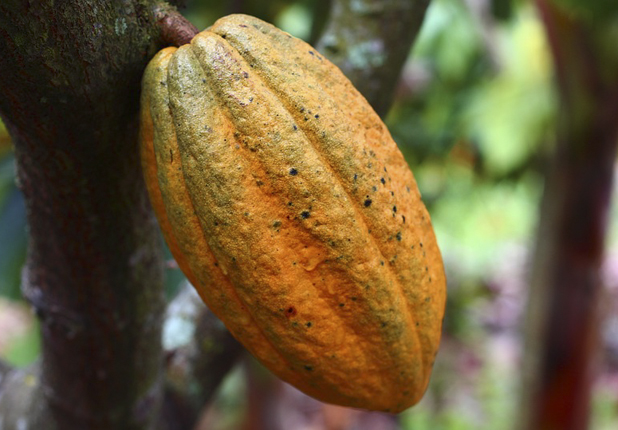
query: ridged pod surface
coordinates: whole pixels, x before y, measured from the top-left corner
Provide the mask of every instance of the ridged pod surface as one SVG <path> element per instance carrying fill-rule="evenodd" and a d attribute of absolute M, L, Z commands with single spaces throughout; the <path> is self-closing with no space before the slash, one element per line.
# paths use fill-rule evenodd
<path fill-rule="evenodd" d="M 151 61 L 143 78 L 141 148 L 146 182 L 165 237 L 177 262 L 206 303 L 245 347 L 276 375 L 313 397 L 328 403 L 397 413 L 417 402 L 425 391 L 439 343 L 445 300 L 445 275 L 430 220 L 412 174 L 384 124 L 341 72 L 309 45 L 252 16 L 234 15 L 223 18 L 182 47 L 164 49 Z"/>

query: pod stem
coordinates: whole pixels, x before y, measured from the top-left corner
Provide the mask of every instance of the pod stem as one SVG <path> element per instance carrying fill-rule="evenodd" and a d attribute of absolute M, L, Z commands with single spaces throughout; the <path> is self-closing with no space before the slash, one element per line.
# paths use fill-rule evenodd
<path fill-rule="evenodd" d="M 178 47 L 190 43 L 191 39 L 200 31 L 196 27 L 173 7 L 166 3 L 156 5 L 155 12 L 156 21 L 161 33 L 160 35 L 163 42 L 168 45 Z"/>

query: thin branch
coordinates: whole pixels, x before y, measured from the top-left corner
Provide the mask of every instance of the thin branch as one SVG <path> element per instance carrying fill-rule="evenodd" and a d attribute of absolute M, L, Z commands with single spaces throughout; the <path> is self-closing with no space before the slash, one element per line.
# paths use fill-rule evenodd
<path fill-rule="evenodd" d="M 317 48 L 340 68 L 372 105 L 378 114 L 384 116 L 390 107 L 403 66 L 421 25 L 430 0 L 333 0 L 330 18 L 325 32 L 317 44 Z"/>
<path fill-rule="evenodd" d="M 155 16 L 161 32 L 161 37 L 164 44 L 178 47 L 190 43 L 191 39 L 200 31 L 173 7 L 165 3 L 158 5 L 155 9 Z"/>

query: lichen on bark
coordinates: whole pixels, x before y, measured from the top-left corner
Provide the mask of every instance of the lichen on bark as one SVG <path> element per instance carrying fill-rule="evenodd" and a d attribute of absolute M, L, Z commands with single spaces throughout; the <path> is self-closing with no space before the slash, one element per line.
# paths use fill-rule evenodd
<path fill-rule="evenodd" d="M 413 42 L 421 26 L 429 0 L 332 0 L 331 15 L 325 31 L 316 47 L 342 70 L 381 116 L 385 115 L 392 102 L 394 93 L 403 65 L 409 54 Z"/>
<path fill-rule="evenodd" d="M 47 429 L 153 429 L 157 417 L 150 412 L 162 399 L 160 322 L 163 310 L 162 289 L 162 268 L 158 233 L 143 186 L 136 146 L 139 85 L 143 68 L 156 48 L 157 30 L 149 1 L 38 2 L 36 9 L 25 2 L 11 0 L 0 4 L 0 73 L 4 79 L 0 94 L 0 113 L 11 134 L 15 147 L 19 183 L 26 199 L 29 228 L 29 248 L 22 289 L 40 318 L 42 334 L 42 367 L 33 370 L 37 375 L 36 406 L 25 397 L 12 411 L 16 421 L 22 412 L 34 422 L 45 415 Z M 15 428 L 19 422 L 4 422 L 3 428 Z M 8 389 L 2 397 L 3 409 L 8 405 Z"/>

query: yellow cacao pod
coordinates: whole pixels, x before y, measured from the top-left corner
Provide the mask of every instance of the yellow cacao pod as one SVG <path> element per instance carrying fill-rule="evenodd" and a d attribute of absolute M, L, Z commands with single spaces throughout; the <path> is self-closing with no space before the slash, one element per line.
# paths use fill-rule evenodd
<path fill-rule="evenodd" d="M 141 145 L 144 172 L 151 199 L 165 237 L 179 265 L 209 307 L 248 350 L 276 375 L 313 397 L 326 402 L 365 409 L 398 412 L 417 402 L 425 391 L 439 343 L 445 300 L 444 270 L 428 214 L 420 198 L 413 175 L 382 121 L 341 72 L 309 45 L 251 16 L 234 15 L 223 18 L 180 48 L 165 48 L 150 63 L 143 78 Z"/>

